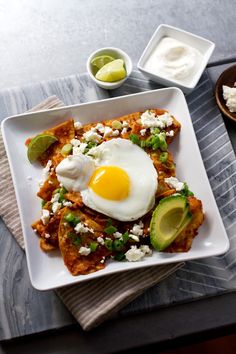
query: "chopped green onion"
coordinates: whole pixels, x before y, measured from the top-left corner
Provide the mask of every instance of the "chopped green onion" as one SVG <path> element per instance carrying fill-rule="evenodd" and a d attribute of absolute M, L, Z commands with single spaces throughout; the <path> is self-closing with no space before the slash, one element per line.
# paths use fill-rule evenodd
<path fill-rule="evenodd" d="M 145 148 L 146 146 L 146 141 L 145 140 L 141 140 L 141 146 L 140 144 L 141 148 Z"/>
<path fill-rule="evenodd" d="M 181 195 L 182 194 L 187 197 L 190 196 L 194 196 L 194 193 L 191 191 L 190 191 L 188 186 L 186 182 L 184 182 L 184 187 L 181 191 Z"/>
<path fill-rule="evenodd" d="M 79 223 L 80 223 L 81 219 L 80 221 L 80 217 L 76 216 L 73 222 L 74 227 L 75 226 Z"/>
<path fill-rule="evenodd" d="M 65 200 L 64 196 L 67 192 L 67 190 L 63 187 L 59 189 L 59 195 L 58 202 L 63 202 Z"/>
<path fill-rule="evenodd" d="M 68 223 L 72 223 L 75 219 L 75 216 L 71 213 L 69 213 L 65 215 L 64 218 Z"/>
<path fill-rule="evenodd" d="M 151 129 L 152 134 L 156 135 L 160 133 L 160 129 L 156 127 L 152 128 Z"/>
<path fill-rule="evenodd" d="M 117 230 L 117 228 L 111 225 L 107 227 L 104 229 L 104 231 L 105 233 L 110 235 L 116 232 Z"/>
<path fill-rule="evenodd" d="M 41 203 L 41 207 L 43 208 L 47 202 L 48 201 L 42 200 Z"/>
<path fill-rule="evenodd" d="M 70 225 L 75 226 L 80 222 L 80 218 L 71 213 L 68 213 L 68 214 L 64 216 L 64 218 Z"/>
<path fill-rule="evenodd" d="M 84 151 L 84 154 L 87 154 L 91 148 L 98 146 L 97 145 L 97 143 L 92 141 L 89 141 L 87 144 L 87 145 Z"/>
<path fill-rule="evenodd" d="M 58 188 L 53 191 L 53 195 L 57 193 L 60 193 L 60 188 Z"/>
<path fill-rule="evenodd" d="M 140 141 L 139 137 L 135 134 L 130 134 L 130 137 L 129 137 L 132 142 L 137 145 L 140 145 Z"/>
<path fill-rule="evenodd" d="M 105 239 L 104 243 L 106 248 L 111 251 L 112 251 L 113 247 L 113 240 L 109 239 Z"/>
<path fill-rule="evenodd" d="M 91 251 L 91 252 L 95 252 L 98 246 L 98 243 L 96 242 L 91 242 L 89 246 Z"/>
<path fill-rule="evenodd" d="M 152 145 L 152 136 L 151 136 L 147 138 L 145 142 L 146 147 L 151 147 Z"/>
<path fill-rule="evenodd" d="M 122 239 L 115 239 L 113 243 L 113 246 L 114 250 L 119 251 L 123 250 L 124 243 Z"/>
<path fill-rule="evenodd" d="M 123 261 L 125 258 L 125 254 L 122 252 L 118 252 L 114 257 L 115 260 L 119 261 Z"/>
<path fill-rule="evenodd" d="M 120 121 L 116 120 L 115 119 L 112 123 L 112 128 L 114 129 L 118 129 L 118 130 L 122 128 L 122 123 Z"/>
<path fill-rule="evenodd" d="M 166 152 L 162 152 L 159 157 L 159 159 L 161 163 L 165 163 L 167 161 L 168 157 L 168 153 Z"/>
<path fill-rule="evenodd" d="M 122 236 L 122 239 L 125 244 L 129 239 L 129 234 L 127 230 Z"/>
<path fill-rule="evenodd" d="M 66 144 L 62 147 L 61 152 L 62 155 L 65 156 L 69 155 L 71 153 L 72 149 L 72 144 L 68 143 L 69 144 Z"/>
<path fill-rule="evenodd" d="M 168 147 L 168 146 L 166 142 L 166 137 L 165 133 L 161 133 L 157 136 L 159 136 L 160 142 L 160 149 L 163 151 L 167 151 Z"/>

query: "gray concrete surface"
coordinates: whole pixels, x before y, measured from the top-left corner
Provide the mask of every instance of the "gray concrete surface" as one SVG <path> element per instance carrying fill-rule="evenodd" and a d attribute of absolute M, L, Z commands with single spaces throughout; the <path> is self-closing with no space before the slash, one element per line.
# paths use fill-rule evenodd
<path fill-rule="evenodd" d="M 166 23 L 208 38 L 216 43 L 216 48 L 210 62 L 236 56 L 235 25 L 235 8 L 236 4 L 234 0 L 145 0 L 98 0 L 1 0 L 0 1 L 0 90 L 6 88 L 83 72 L 86 70 L 85 63 L 90 53 L 100 47 L 107 46 L 116 46 L 125 50 L 136 64 L 142 52 L 159 23 Z"/>

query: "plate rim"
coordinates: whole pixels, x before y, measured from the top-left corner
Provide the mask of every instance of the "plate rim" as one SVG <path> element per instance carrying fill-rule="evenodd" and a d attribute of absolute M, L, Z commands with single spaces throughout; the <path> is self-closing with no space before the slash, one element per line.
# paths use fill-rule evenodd
<path fill-rule="evenodd" d="M 185 97 L 183 93 L 179 88 L 173 87 L 168 87 L 154 90 L 150 90 L 142 92 L 110 98 L 106 98 L 101 100 L 96 100 L 89 102 L 80 103 L 51 109 L 47 109 L 34 112 L 28 112 L 15 115 L 7 117 L 2 121 L 1 126 L 4 144 L 6 150 L 15 192 L 16 194 L 17 203 L 23 232 L 24 241 L 27 247 L 27 238 L 24 231 L 22 211 L 20 207 L 20 196 L 18 193 L 18 187 L 17 189 L 14 173 L 14 167 L 12 163 L 10 153 L 8 149 L 8 142 L 5 133 L 6 126 L 7 122 L 11 119 L 20 119 L 27 116 L 36 116 L 44 113 L 58 111 L 62 111 L 71 109 L 83 106 L 88 105 L 88 106 L 105 102 L 108 103 L 114 101 L 125 99 L 136 96 L 143 95 L 154 94 L 162 91 L 176 91 L 181 95 L 181 99 L 184 99 L 189 116 L 191 117 Z M 101 276 L 105 276 L 123 271 L 127 271 L 142 268 L 185 261 L 185 259 L 172 259 L 165 262 L 152 264 L 143 264 L 140 262 L 135 263 L 131 269 L 112 270 L 108 271 L 104 274 L 99 274 L 99 272 L 94 272 L 95 276 L 88 279 L 87 278 L 79 279 L 75 277 L 75 281 L 64 284 L 53 286 L 40 286 L 35 282 L 31 272 L 30 266 L 29 255 L 26 246 L 26 251 L 27 263 L 31 282 L 34 287 L 39 290 L 48 290 L 56 288 L 80 283 L 84 281 L 91 280 Z M 216 205 L 218 212 L 220 222 L 224 231 L 224 247 L 216 252 L 213 252 L 207 255 L 191 257 L 191 259 L 187 259 L 187 261 L 195 259 L 206 258 L 204 257 L 215 256 L 225 253 L 228 250 L 230 245 L 229 241 L 217 204 Z M 203 166 L 205 172 L 208 180 L 209 181 L 204 164 L 203 163 L 199 147 L 197 146 Z M 210 190 L 215 200 L 215 197 L 211 187 L 209 182 L 209 184 Z M 195 135 L 192 122 L 190 124 Z M 195 137 L 196 143 L 197 143 L 196 135 Z"/>

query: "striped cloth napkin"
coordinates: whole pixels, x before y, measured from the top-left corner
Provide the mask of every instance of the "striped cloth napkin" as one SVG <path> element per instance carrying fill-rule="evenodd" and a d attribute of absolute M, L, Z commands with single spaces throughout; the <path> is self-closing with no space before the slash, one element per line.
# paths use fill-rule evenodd
<path fill-rule="evenodd" d="M 69 310 L 80 324 L 84 330 L 89 330 L 111 317 L 121 308 L 137 297 L 148 288 L 156 284 L 181 267 L 184 263 L 174 263 L 176 264 L 163 265 L 151 267 L 109 275 L 71 286 L 69 286 L 56 290 L 58 295 Z M 19 245 L 24 249 L 24 243 L 16 200 L 7 158 L 1 134 L 0 135 L 0 177 L 2 190 L 0 197 L 0 214 L 8 228 L 12 233 Z M 63 106 L 64 104 L 55 96 L 51 96 L 29 111 L 36 111 Z"/>

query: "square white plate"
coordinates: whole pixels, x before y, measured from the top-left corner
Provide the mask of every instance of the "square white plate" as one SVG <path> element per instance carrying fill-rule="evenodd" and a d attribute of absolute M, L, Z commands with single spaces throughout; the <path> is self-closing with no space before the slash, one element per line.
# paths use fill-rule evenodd
<path fill-rule="evenodd" d="M 18 204 L 26 249 L 26 253 L 30 277 L 33 286 L 41 291 L 76 283 L 112 273 L 144 267 L 181 261 L 186 261 L 225 253 L 229 247 L 229 242 L 209 183 L 199 150 L 185 98 L 181 90 L 177 88 L 165 88 L 167 89 L 156 90 L 88 103 L 33 113 L 28 113 L 7 118 L 2 123 L 2 131 L 10 166 Z M 109 261 L 105 269 L 88 275 L 72 276 L 65 266 L 59 252 L 54 252 L 47 254 L 41 251 L 38 238 L 32 230 L 30 225 L 40 217 L 40 200 L 36 196 L 38 189 L 38 182 L 42 177 L 42 168 L 38 165 L 31 165 L 27 159 L 26 148 L 24 144 L 25 140 L 71 117 L 84 123 L 114 118 L 133 112 L 159 107 L 167 109 L 183 124 L 180 134 L 171 145 L 170 149 L 173 153 L 177 168 L 177 177 L 182 181 L 186 181 L 197 197 L 202 201 L 206 218 L 199 230 L 199 234 L 194 240 L 191 250 L 186 253 L 177 253 L 171 254 L 154 252 L 151 257 L 147 257 L 139 262 L 123 262 Z"/>

